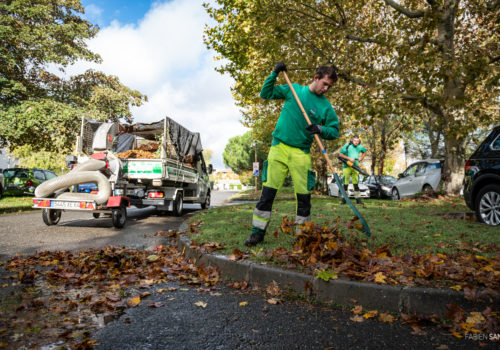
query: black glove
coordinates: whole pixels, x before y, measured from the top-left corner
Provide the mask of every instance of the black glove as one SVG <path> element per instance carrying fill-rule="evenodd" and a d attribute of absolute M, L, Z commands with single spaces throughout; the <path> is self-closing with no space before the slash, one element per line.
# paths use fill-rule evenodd
<path fill-rule="evenodd" d="M 311 124 L 306 127 L 306 129 L 312 134 L 320 134 L 322 131 L 322 129 L 320 125 L 316 124 Z"/>
<path fill-rule="evenodd" d="M 286 65 L 284 63 L 280 62 L 278 62 L 275 67 L 274 70 L 274 72 L 278 74 L 283 71 L 287 71 Z"/>

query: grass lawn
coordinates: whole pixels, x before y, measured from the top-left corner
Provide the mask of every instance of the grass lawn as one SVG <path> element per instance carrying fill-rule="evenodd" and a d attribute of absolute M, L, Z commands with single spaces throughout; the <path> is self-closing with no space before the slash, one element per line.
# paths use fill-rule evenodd
<path fill-rule="evenodd" d="M 2 214 L 22 211 L 31 210 L 32 205 L 33 205 L 32 201 L 32 197 L 7 197 L 3 196 L 0 200 L 0 215 Z"/>
<path fill-rule="evenodd" d="M 350 241 L 372 250 L 388 244 L 393 255 L 436 253 L 455 253 L 462 243 L 497 245 L 494 249 L 484 253 L 491 256 L 499 253 L 500 236 L 498 227 L 486 226 L 475 221 L 444 217 L 439 214 L 465 212 L 470 212 L 461 197 L 424 202 L 380 200 L 364 200 L 366 208 L 358 207 L 371 229 L 372 234 L 369 238 L 362 232 L 353 229 L 349 222 L 355 215 L 347 205 L 341 205 L 338 198 L 327 197 L 312 199 L 312 220 L 323 225 L 337 225 L 340 232 Z M 223 254 L 230 254 L 236 249 L 244 251 L 249 249 L 242 244 L 250 233 L 254 204 L 243 204 L 203 211 L 191 218 L 190 223 L 200 223 L 199 232 L 191 237 L 196 242 L 203 243 L 215 241 L 224 246 Z M 281 247 L 291 249 L 294 242 L 294 235 L 284 234 L 279 228 L 284 215 L 293 221 L 295 217 L 295 201 L 275 201 L 273 208 L 273 213 L 264 244 L 259 246 L 266 250 Z"/>
<path fill-rule="evenodd" d="M 259 201 L 261 192 L 260 190 L 256 192 L 253 188 L 248 190 L 242 191 L 238 193 L 231 197 L 230 201 Z M 276 200 L 294 200 L 295 198 L 293 187 L 282 187 L 276 196 Z M 312 198 L 321 198 L 326 199 L 331 197 L 314 192 L 312 194 Z"/>

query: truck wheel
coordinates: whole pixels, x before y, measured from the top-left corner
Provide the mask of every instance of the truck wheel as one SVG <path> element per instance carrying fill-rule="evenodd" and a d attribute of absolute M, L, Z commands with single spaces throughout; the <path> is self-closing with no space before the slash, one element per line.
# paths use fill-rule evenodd
<path fill-rule="evenodd" d="M 210 205 L 211 197 L 210 198 L 210 193 L 207 193 L 207 195 L 204 202 L 202 203 L 201 204 L 201 208 L 204 209 L 208 209 Z"/>
<path fill-rule="evenodd" d="M 179 217 L 182 216 L 183 208 L 183 196 L 182 192 L 178 192 L 175 199 L 174 204 L 174 209 L 173 211 L 174 215 Z"/>
<path fill-rule="evenodd" d="M 127 216 L 127 214 L 126 209 L 124 205 L 121 205 L 120 207 L 112 209 L 112 218 L 113 226 L 116 228 L 123 228 L 126 222 Z"/>
<path fill-rule="evenodd" d="M 59 209 L 46 209 L 46 208 L 42 210 L 42 217 L 44 222 L 47 226 L 56 225 L 59 221 L 61 216 L 61 212 L 63 212 Z"/>
<path fill-rule="evenodd" d="M 481 189 L 476 198 L 476 215 L 479 221 L 486 224 L 494 226 L 500 225 L 500 186 L 495 184 L 490 184 Z"/>

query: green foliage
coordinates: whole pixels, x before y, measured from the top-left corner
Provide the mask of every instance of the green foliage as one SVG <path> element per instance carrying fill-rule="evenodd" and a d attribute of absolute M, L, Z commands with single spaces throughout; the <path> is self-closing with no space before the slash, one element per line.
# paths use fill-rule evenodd
<path fill-rule="evenodd" d="M 11 154 L 17 158 L 18 158 L 18 163 L 20 167 L 49 169 L 57 173 L 63 172 L 66 168 L 65 155 L 60 153 L 54 152 L 41 151 L 35 152 L 31 145 L 27 144 L 19 147 L 15 149 Z"/>
<path fill-rule="evenodd" d="M 66 66 L 80 60 L 100 62 L 100 57 L 88 49 L 86 41 L 93 38 L 99 30 L 96 26 L 82 18 L 83 8 L 79 0 L 12 0 L 0 3 L 0 94 L 0 119 L 1 141 L 7 142 L 12 152 L 22 145 L 29 145 L 34 153 L 41 151 L 64 153 L 68 152 L 74 143 L 79 127 L 79 120 L 84 116 L 100 120 L 132 120 L 130 106 L 139 106 L 146 100 L 146 96 L 121 84 L 118 78 L 90 70 L 66 80 L 46 70 L 47 64 L 55 64 L 63 71 Z"/>
<path fill-rule="evenodd" d="M 236 81 L 233 93 L 243 111 L 245 125 L 254 127 L 255 135 L 266 135 L 274 127 L 280 105 L 259 100 L 258 92 L 264 79 L 278 60 L 287 63 L 292 81 L 303 84 L 310 81 L 315 67 L 323 63 L 336 66 L 340 78 L 329 97 L 342 121 L 341 133 L 345 133 L 346 128 L 362 128 L 404 115 L 409 117 L 401 123 L 400 129 L 412 129 L 414 121 L 423 122 L 431 112 L 436 119 L 435 125 L 441 128 L 447 150 L 446 167 L 455 178 L 445 178 L 455 183 L 463 165 L 465 139 L 474 127 L 489 125 L 498 115 L 499 76 L 498 35 L 497 20 L 500 15 L 500 5 L 494 1 L 470 0 L 455 1 L 399 2 L 392 1 L 316 0 L 291 1 L 282 0 L 245 1 L 241 0 L 217 0 L 217 6 L 204 5 L 216 24 L 206 29 L 205 41 L 208 47 L 217 51 L 225 62 L 219 70 L 230 74 Z"/>
<path fill-rule="evenodd" d="M 223 155 L 223 160 L 225 165 L 232 169 L 235 173 L 240 174 L 253 169 L 253 163 L 255 160 L 255 151 L 254 140 L 252 140 L 252 132 L 248 130 L 244 135 L 231 138 L 225 148 Z M 265 159 L 266 155 L 258 141 L 257 143 L 257 159 L 261 162 Z"/>

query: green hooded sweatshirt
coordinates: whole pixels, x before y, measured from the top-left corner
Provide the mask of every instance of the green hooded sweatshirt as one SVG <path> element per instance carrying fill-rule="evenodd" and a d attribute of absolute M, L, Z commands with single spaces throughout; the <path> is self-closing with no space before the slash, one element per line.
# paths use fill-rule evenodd
<path fill-rule="evenodd" d="M 294 147 L 299 148 L 308 154 L 313 140 L 313 135 L 306 129 L 307 123 L 288 85 L 275 85 L 278 75 L 274 71 L 264 82 L 260 95 L 263 99 L 286 99 L 274 131 L 272 146 L 281 143 Z M 326 140 L 336 139 L 339 134 L 339 122 L 335 111 L 329 101 L 325 96 L 319 96 L 309 90 L 309 86 L 305 86 L 292 84 L 311 122 L 322 126 L 322 131 L 319 136 Z"/>

